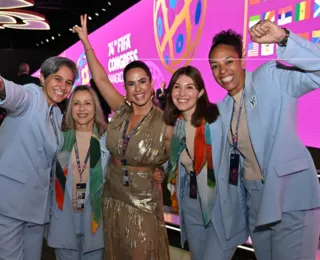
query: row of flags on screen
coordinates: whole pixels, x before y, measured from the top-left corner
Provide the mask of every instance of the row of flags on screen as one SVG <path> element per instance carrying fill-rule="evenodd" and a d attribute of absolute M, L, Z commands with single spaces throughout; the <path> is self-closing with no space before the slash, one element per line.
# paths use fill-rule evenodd
<path fill-rule="evenodd" d="M 249 18 L 249 29 L 261 20 L 269 19 L 273 22 L 277 22 L 278 25 L 281 26 L 291 23 L 294 21 L 298 22 L 312 18 L 320 18 L 320 4 L 320 0 L 306 0 L 302 1 L 295 5 L 289 5 L 283 8 L 279 8 L 277 15 L 275 10 L 271 11 L 265 12 L 261 15 L 254 15 Z M 265 56 L 273 55 L 275 50 L 275 44 L 258 44 L 253 42 L 249 42 L 247 48 L 248 54 L 247 52 L 248 57 Z M 312 42 L 320 44 L 320 30 L 319 30 L 315 30 L 311 32 L 300 33 L 299 35 L 309 40 L 311 33 L 311 38 Z M 250 4 L 256 4 L 261 2 L 261 0 L 250 0 Z M 320 29 L 320 19 L 319 20 L 319 29 Z"/>
<path fill-rule="evenodd" d="M 293 5 L 289 5 L 283 8 L 280 8 L 277 15 L 277 24 L 280 26 L 293 22 L 293 18 L 296 22 L 310 19 L 311 17 L 315 18 L 320 17 L 320 0 L 312 0 L 314 1 L 314 5 L 313 12 L 311 12 L 311 0 L 305 0 L 295 5 L 295 10 L 293 9 Z M 275 22 L 276 13 L 274 9 L 273 11 L 266 12 L 261 15 L 263 16 L 257 15 L 251 16 L 249 19 L 249 28 L 253 27 L 258 21 L 268 19 L 274 22 Z"/>
<path fill-rule="evenodd" d="M 248 57 L 265 56 L 269 56 L 274 54 L 275 48 L 275 44 L 260 44 L 253 42 L 249 42 L 248 45 L 247 49 L 248 51 Z M 312 37 L 312 42 L 320 44 L 320 30 L 314 30 L 316 31 L 312 31 L 311 35 Z M 304 32 L 306 33 L 299 33 L 297 34 L 304 38 L 309 40 L 309 32 Z"/>
<path fill-rule="evenodd" d="M 257 43 L 253 42 L 249 42 L 248 45 L 248 57 L 255 57 L 260 55 L 261 56 L 267 56 L 272 55 L 274 54 L 274 50 L 275 48 L 274 44 L 261 44 L 261 45 Z M 260 49 L 261 46 L 261 53 L 259 53 Z"/>

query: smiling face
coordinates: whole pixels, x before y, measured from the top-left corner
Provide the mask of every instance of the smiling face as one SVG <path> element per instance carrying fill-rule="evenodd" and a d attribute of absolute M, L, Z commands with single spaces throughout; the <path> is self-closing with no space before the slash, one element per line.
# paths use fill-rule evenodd
<path fill-rule="evenodd" d="M 153 84 L 145 71 L 141 68 L 134 68 L 129 70 L 126 74 L 126 82 L 127 100 L 138 106 L 143 106 L 152 101 L 151 97 L 153 93 Z"/>
<path fill-rule="evenodd" d="M 46 79 L 43 74 L 40 75 L 40 79 L 43 84 L 43 89 L 47 100 L 49 105 L 55 105 L 58 103 L 62 102 L 70 93 L 71 92 L 74 79 L 74 75 L 71 69 L 65 66 L 61 66 L 58 71 L 54 73 L 49 75 Z"/>
<path fill-rule="evenodd" d="M 187 113 L 190 115 L 192 115 L 196 108 L 197 102 L 199 97 L 203 94 L 203 90 L 199 91 L 196 86 L 192 78 L 186 75 L 181 75 L 177 80 L 173 86 L 171 94 L 172 100 L 177 109 L 183 113 Z"/>
<path fill-rule="evenodd" d="M 73 94 L 72 101 L 72 105 L 71 103 L 72 109 L 72 117 L 75 123 L 75 126 L 77 130 L 81 128 L 89 128 L 89 129 L 93 128 L 94 121 L 95 115 L 95 105 L 94 100 L 90 92 L 86 90 L 79 90 L 81 91 L 77 91 Z"/>
<path fill-rule="evenodd" d="M 214 48 L 210 54 L 209 60 L 212 73 L 217 83 L 223 88 L 228 91 L 229 94 L 233 96 L 242 90 L 244 86 L 245 80 L 245 64 L 244 60 L 240 59 L 238 54 L 234 48 L 230 45 L 220 44 Z"/>

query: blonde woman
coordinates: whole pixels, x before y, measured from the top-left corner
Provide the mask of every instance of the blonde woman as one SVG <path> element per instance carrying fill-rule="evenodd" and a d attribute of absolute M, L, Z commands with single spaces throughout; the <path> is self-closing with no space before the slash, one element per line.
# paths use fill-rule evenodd
<path fill-rule="evenodd" d="M 66 130 L 64 133 L 64 144 L 61 152 L 57 155 L 57 159 L 53 171 L 53 180 L 54 184 L 52 214 L 48 232 L 48 246 L 55 248 L 56 260 L 102 260 L 104 247 L 101 209 L 102 190 L 104 179 L 104 170 L 107 164 L 108 152 L 105 146 L 105 134 L 107 127 L 97 95 L 93 89 L 87 86 L 77 86 L 72 94 L 67 109 L 65 119 Z"/>

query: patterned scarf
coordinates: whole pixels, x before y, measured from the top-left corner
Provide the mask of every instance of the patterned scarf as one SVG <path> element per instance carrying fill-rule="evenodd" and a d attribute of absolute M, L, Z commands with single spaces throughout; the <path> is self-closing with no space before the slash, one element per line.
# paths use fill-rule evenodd
<path fill-rule="evenodd" d="M 194 141 L 194 153 L 195 171 L 197 178 L 198 194 L 199 192 L 204 224 L 206 227 L 210 222 L 216 194 L 215 186 L 216 184 L 213 165 L 212 154 L 211 137 L 209 125 L 202 120 L 201 124 L 196 130 Z M 183 118 L 179 117 L 174 128 L 174 132 L 171 141 L 169 162 L 168 171 L 168 182 L 171 186 L 176 184 L 177 174 L 177 169 L 181 153 L 185 149 L 186 145 L 185 126 L 185 122 Z"/>
<path fill-rule="evenodd" d="M 101 153 L 100 144 L 96 129 L 95 128 L 90 140 L 90 199 L 92 210 L 92 232 L 95 234 L 101 222 L 102 214 L 102 210 L 101 206 L 102 200 L 102 189 L 103 179 L 102 174 Z M 71 154 L 74 144 L 76 140 L 76 134 L 75 130 L 70 130 L 64 133 L 64 144 L 61 152 L 57 155 L 56 172 L 55 187 L 56 201 L 59 209 L 63 211 L 63 207 L 65 195 L 66 182 L 68 174 L 68 166 L 70 159 Z"/>

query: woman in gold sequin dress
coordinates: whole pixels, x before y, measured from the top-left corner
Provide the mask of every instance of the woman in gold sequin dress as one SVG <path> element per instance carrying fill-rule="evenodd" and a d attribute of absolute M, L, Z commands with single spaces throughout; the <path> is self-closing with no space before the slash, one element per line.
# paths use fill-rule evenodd
<path fill-rule="evenodd" d="M 77 32 L 84 46 L 90 70 L 97 87 L 115 114 L 108 127 L 107 147 L 112 156 L 108 169 L 108 179 L 104 187 L 103 212 L 105 235 L 105 260 L 125 260 L 129 259 L 142 260 L 169 260 L 169 251 L 168 240 L 164 222 L 161 191 L 154 179 L 161 181 L 160 174 L 155 176 L 153 172 L 167 160 L 172 132 L 172 128 L 165 125 L 162 111 L 153 105 L 152 99 L 154 91 L 150 69 L 142 61 L 135 61 L 127 65 L 123 73 L 127 96 L 125 101 L 124 97 L 114 88 L 103 68 L 95 56 L 94 51 L 88 39 L 86 23 L 88 18 L 84 14 L 81 18 L 81 27 L 75 27 L 73 32 Z"/>

